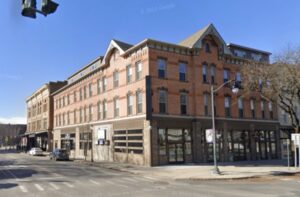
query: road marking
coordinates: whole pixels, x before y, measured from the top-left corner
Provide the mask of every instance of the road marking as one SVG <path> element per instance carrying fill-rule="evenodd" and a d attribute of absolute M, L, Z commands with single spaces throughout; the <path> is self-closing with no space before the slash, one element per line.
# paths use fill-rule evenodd
<path fill-rule="evenodd" d="M 74 186 L 67 182 L 64 182 L 62 183 L 71 188 L 75 187 Z"/>
<path fill-rule="evenodd" d="M 12 178 L 15 178 L 18 182 L 18 177 L 13 174 L 10 170 L 7 170 L 7 173 L 8 171 L 10 175 L 14 177 Z"/>
<path fill-rule="evenodd" d="M 28 191 L 25 186 L 19 185 L 20 190 L 25 193 L 29 192 Z"/>
<path fill-rule="evenodd" d="M 149 182 L 153 183 L 154 182 L 150 180 L 145 178 L 139 177 L 134 177 L 137 179 L 145 182 Z"/>
<path fill-rule="evenodd" d="M 136 180 L 132 178 L 121 178 L 130 182 L 134 182 L 134 183 L 138 180 Z"/>
<path fill-rule="evenodd" d="M 157 179 L 150 177 L 144 177 L 144 178 L 154 181 L 159 181 Z"/>
<path fill-rule="evenodd" d="M 282 181 L 290 181 L 292 179 L 285 178 L 283 179 L 279 179 Z"/>
<path fill-rule="evenodd" d="M 129 186 L 123 184 L 124 182 L 123 181 L 119 179 L 120 180 L 115 180 L 116 184 L 115 182 L 115 185 L 125 188 L 129 188 Z"/>
<path fill-rule="evenodd" d="M 49 183 L 49 185 L 50 185 L 56 190 L 58 190 L 60 188 L 53 183 Z"/>
<path fill-rule="evenodd" d="M 300 183 L 300 181 L 296 181 L 299 183 Z"/>
<path fill-rule="evenodd" d="M 34 184 L 37 189 L 41 191 L 45 191 L 44 190 L 39 184 Z"/>
<path fill-rule="evenodd" d="M 97 185 L 101 185 L 99 183 L 93 180 L 88 180 L 92 183 Z"/>

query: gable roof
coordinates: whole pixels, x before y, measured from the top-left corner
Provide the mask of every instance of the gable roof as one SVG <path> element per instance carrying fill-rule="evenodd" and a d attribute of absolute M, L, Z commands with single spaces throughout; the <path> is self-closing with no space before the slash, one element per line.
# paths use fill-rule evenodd
<path fill-rule="evenodd" d="M 113 39 L 114 42 L 118 45 L 119 45 L 120 48 L 124 51 L 125 51 L 132 47 L 133 45 L 127 43 L 117 40 Z"/>
<path fill-rule="evenodd" d="M 202 48 L 202 41 L 206 35 L 211 35 L 215 37 L 219 40 L 221 44 L 225 54 L 231 54 L 230 50 L 228 49 L 226 44 L 224 40 L 218 32 L 217 30 L 212 23 L 201 29 L 187 38 L 180 42 L 179 45 L 185 46 L 191 48 Z"/>

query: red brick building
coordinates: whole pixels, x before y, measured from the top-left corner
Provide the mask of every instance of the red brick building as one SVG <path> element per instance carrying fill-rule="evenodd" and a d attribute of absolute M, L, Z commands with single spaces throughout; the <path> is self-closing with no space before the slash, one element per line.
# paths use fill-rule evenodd
<path fill-rule="evenodd" d="M 242 81 L 240 70 L 243 65 L 252 64 L 268 63 L 270 53 L 234 44 L 227 45 L 213 25 L 211 24 L 181 42 L 176 44 L 147 39 L 135 45 L 129 44 L 115 40 L 111 41 L 104 56 L 98 58 L 68 78 L 68 84 L 52 94 L 54 99 L 54 126 L 53 137 L 54 147 L 70 149 L 71 157 L 78 158 L 126 162 L 144 165 L 161 165 L 171 163 L 208 162 L 212 161 L 212 144 L 207 143 L 205 137 L 205 130 L 211 128 L 211 117 L 210 88 L 212 84 L 215 88 L 232 79 Z M 236 96 L 228 85 L 217 92 L 215 98 L 216 128 L 218 132 L 217 151 L 219 161 L 256 160 L 278 158 L 280 154 L 277 113 L 276 108 L 273 104 L 264 100 L 256 93 L 246 93 L 241 89 Z"/>

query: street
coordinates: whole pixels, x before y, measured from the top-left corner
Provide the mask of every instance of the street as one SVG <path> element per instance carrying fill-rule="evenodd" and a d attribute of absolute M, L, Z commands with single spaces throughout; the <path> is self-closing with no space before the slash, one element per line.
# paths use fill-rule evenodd
<path fill-rule="evenodd" d="M 91 197 L 106 196 L 300 196 L 300 176 L 281 176 L 239 180 L 201 181 L 189 181 L 159 180 L 152 177 L 145 177 L 125 172 L 121 172 L 99 167 L 91 166 L 82 163 L 70 161 L 50 161 L 48 157 L 35 157 L 27 155 L 23 153 L 15 153 L 11 151 L 0 150 L 0 197 L 16 197 L 20 196 L 25 197 L 49 197 L 57 196 L 68 197 L 87 196 Z"/>

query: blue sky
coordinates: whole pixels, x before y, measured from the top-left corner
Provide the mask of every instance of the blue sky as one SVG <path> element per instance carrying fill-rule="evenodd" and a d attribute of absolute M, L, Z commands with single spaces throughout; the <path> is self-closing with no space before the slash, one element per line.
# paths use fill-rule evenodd
<path fill-rule="evenodd" d="M 98 56 L 104 54 L 110 40 L 114 38 L 134 44 L 146 38 L 151 38 L 169 42 L 176 43 L 203 27 L 212 22 L 227 43 L 231 42 L 268 51 L 275 53 L 284 48 L 289 44 L 300 45 L 300 0 L 294 0 L 214 0 L 207 1 L 201 0 L 130 0 L 126 1 L 122 0 L 108 1 L 90 0 L 86 1 L 78 0 L 54 0 L 60 4 L 57 12 L 47 17 L 40 15 L 35 20 L 21 16 L 21 0 L 2 0 L 0 10 L 0 122 L 24 122 L 26 115 L 26 98 L 39 87 L 49 81 L 63 80 Z"/>

